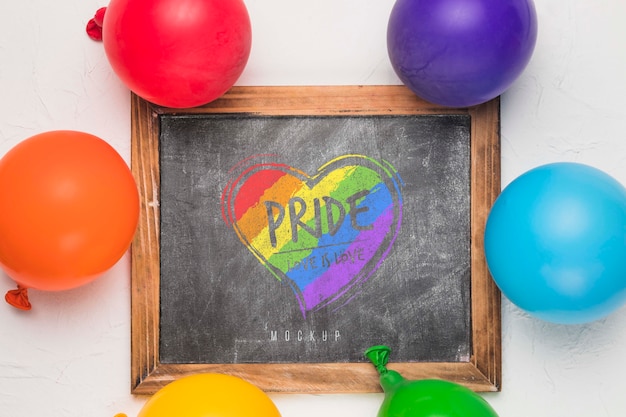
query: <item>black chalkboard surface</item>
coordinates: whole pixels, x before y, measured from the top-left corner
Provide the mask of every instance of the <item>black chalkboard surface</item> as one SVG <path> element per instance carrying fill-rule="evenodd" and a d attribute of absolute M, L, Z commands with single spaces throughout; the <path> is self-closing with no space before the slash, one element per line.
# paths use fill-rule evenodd
<path fill-rule="evenodd" d="M 210 106 L 185 111 L 157 108 L 133 96 L 133 168 L 145 198 L 145 219 L 151 230 L 141 231 L 133 247 L 133 360 L 135 393 L 149 393 L 168 380 L 190 372 L 216 371 L 240 375 L 268 391 L 297 392 L 377 391 L 377 378 L 372 374 L 371 381 L 352 381 L 369 373 L 363 351 L 374 344 L 391 345 L 395 362 L 411 375 L 432 374 L 458 381 L 478 390 L 499 389 L 499 295 L 487 274 L 479 242 L 487 209 L 499 190 L 498 111 L 497 101 L 472 109 L 434 108 L 397 87 L 237 88 Z M 143 346 L 146 335 L 152 336 L 147 359 Z M 146 271 L 154 281 L 146 288 Z M 347 385 L 329 379 L 343 380 L 348 371 Z M 492 341 L 482 340 L 485 329 Z"/>
<path fill-rule="evenodd" d="M 289 117 L 221 115 L 166 115 L 161 118 L 160 154 L 161 178 L 161 327 L 160 354 L 162 363 L 347 362 L 362 361 L 364 348 L 384 342 L 393 345 L 395 360 L 446 361 L 470 360 L 469 162 L 470 122 L 468 115 L 358 116 Z M 354 218 L 361 227 L 351 226 L 348 198 L 365 190 L 371 197 L 359 207 L 369 209 Z M 332 219 L 341 230 L 331 236 L 323 198 L 336 195 L 334 208 L 343 208 L 344 217 Z M 290 211 L 302 211 L 310 224 L 320 223 L 321 233 L 299 226 L 293 239 Z M 332 191 L 327 183 L 305 184 L 330 163 L 324 175 L 333 176 Z M 230 212 L 249 210 L 248 219 L 224 221 L 221 207 Z M 377 166 L 387 161 L 394 175 L 378 174 Z M 259 183 L 274 196 L 266 198 L 258 192 Z M 333 286 L 318 284 L 333 272 Z M 264 201 L 274 201 L 272 214 L 268 216 Z M 301 171 L 305 178 L 288 174 L 291 169 Z M 296 189 L 302 200 L 289 199 Z M 286 171 L 275 168 L 281 164 L 290 165 Z M 321 203 L 316 217 L 314 199 Z M 287 236 L 275 238 L 286 230 Z"/>

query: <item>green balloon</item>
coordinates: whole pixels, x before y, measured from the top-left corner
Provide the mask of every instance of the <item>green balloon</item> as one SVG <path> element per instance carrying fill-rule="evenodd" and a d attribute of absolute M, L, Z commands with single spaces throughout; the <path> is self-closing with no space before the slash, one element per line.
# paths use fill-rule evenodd
<path fill-rule="evenodd" d="M 380 383 L 385 394 L 384 399 L 377 417 L 499 417 L 493 409 L 483 398 L 464 386 L 444 380 L 433 379 L 417 380 L 407 380 L 396 371 L 386 369 L 387 362 L 390 349 L 385 346 L 374 346 L 366 350 L 365 354 L 375 366 L 380 375 Z"/>

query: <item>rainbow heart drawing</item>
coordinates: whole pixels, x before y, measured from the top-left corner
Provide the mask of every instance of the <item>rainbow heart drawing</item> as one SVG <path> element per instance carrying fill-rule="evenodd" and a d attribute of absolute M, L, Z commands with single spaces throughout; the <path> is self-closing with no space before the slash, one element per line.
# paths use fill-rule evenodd
<path fill-rule="evenodd" d="M 400 229 L 402 217 L 402 181 L 394 167 L 386 161 L 379 161 L 363 155 L 343 155 L 324 164 L 312 176 L 286 164 L 277 162 L 274 155 L 257 155 L 241 162 L 229 172 L 230 180 L 221 196 L 224 221 L 233 228 L 241 242 L 279 281 L 288 283 L 295 294 L 303 317 L 310 312 L 342 299 L 342 305 L 354 298 L 359 289 L 378 269 L 390 253 Z"/>

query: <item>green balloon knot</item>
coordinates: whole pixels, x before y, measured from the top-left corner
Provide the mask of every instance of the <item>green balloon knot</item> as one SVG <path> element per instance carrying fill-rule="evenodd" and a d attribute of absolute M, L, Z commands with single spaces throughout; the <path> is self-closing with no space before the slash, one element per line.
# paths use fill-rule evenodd
<path fill-rule="evenodd" d="M 385 375 L 388 371 L 386 367 L 389 358 L 389 354 L 391 350 L 389 347 L 382 345 L 377 345 L 369 348 L 365 350 L 365 355 L 373 364 L 380 375 Z"/>

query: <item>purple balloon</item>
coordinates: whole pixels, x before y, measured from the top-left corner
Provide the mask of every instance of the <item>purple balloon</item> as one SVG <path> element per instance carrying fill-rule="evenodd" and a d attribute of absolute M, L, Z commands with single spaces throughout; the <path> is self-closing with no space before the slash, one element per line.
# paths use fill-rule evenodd
<path fill-rule="evenodd" d="M 398 0 L 393 7 L 388 24 L 387 40 L 388 52 L 393 68 L 403 83 L 418 96 L 432 103 L 450 107 L 466 107 L 483 103 L 500 95 L 516 80 L 526 67 L 533 53 L 537 36 L 537 18 L 533 0 Z"/>

